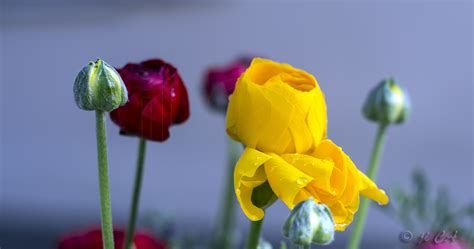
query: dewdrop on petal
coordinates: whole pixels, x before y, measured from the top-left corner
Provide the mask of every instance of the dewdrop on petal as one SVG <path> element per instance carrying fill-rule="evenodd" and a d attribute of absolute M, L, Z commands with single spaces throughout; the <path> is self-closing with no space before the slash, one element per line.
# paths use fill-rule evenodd
<path fill-rule="evenodd" d="M 128 95 L 127 90 L 118 72 L 111 66 L 101 59 L 98 59 L 94 62 L 90 62 L 80 71 L 75 80 L 74 85 L 74 93 L 77 106 L 82 109 L 92 111 L 92 110 L 109 112 L 127 103 L 128 99 Z"/>
<path fill-rule="evenodd" d="M 283 228 L 283 235 L 290 240 L 291 243 L 295 245 L 307 246 L 311 244 L 324 245 L 331 243 L 334 239 L 335 228 L 331 212 L 326 205 L 317 203 L 311 198 L 298 204 L 292 211 Z"/>

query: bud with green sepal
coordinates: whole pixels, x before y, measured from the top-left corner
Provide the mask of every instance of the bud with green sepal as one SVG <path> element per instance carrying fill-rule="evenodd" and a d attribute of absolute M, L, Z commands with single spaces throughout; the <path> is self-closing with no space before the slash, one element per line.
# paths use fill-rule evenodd
<path fill-rule="evenodd" d="M 118 72 L 111 66 L 100 59 L 95 62 L 90 62 L 80 71 L 75 80 L 73 89 L 76 103 L 79 108 L 90 111 L 94 110 L 96 114 L 96 134 L 98 159 L 99 187 L 101 218 L 103 249 L 114 249 L 114 242 L 111 205 L 110 198 L 110 192 L 108 170 L 107 145 L 106 139 L 105 112 L 109 112 L 125 104 L 128 100 L 128 92 Z"/>
<path fill-rule="evenodd" d="M 98 58 L 95 63 L 92 61 L 80 71 L 75 80 L 74 89 L 75 101 L 79 108 L 86 110 L 91 110 L 109 112 L 127 103 L 128 99 L 128 95 L 127 90 L 118 72 L 114 68 L 104 61 Z"/>
<path fill-rule="evenodd" d="M 410 112 L 411 105 L 409 96 L 406 90 L 396 83 L 392 77 L 381 81 L 377 86 L 370 91 L 363 107 L 363 113 L 366 118 L 372 121 L 384 124 L 402 123 L 408 119 Z"/>
<path fill-rule="evenodd" d="M 400 124 L 406 121 L 410 115 L 411 109 L 410 99 L 407 91 L 397 84 L 393 78 L 389 78 L 381 81 L 377 86 L 370 91 L 363 107 L 363 114 L 367 119 L 378 123 L 378 129 L 375 138 L 374 146 L 372 151 L 369 165 L 365 174 L 370 180 L 375 181 L 385 142 L 388 127 L 392 124 Z M 368 199 L 364 198 L 360 202 L 358 215 L 355 219 L 352 230 L 347 249 L 359 249 L 366 220 L 370 204 Z"/>
<path fill-rule="evenodd" d="M 311 244 L 324 245 L 331 243 L 334 239 L 334 234 L 335 230 L 332 215 L 329 209 L 326 205 L 317 203 L 311 198 L 298 204 L 292 211 L 285 223 L 283 229 L 283 235 L 290 240 L 293 245 L 300 246 L 307 249 Z"/>
<path fill-rule="evenodd" d="M 267 241 L 261 237 L 260 236 L 259 242 L 257 248 L 258 249 L 273 249 L 272 245 Z"/>

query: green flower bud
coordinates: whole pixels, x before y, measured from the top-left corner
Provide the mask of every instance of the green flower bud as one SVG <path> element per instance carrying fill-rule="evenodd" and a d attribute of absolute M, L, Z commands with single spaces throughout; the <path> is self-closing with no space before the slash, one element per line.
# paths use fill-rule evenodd
<path fill-rule="evenodd" d="M 283 229 L 283 235 L 290 240 L 293 245 L 308 246 L 312 243 L 319 245 L 326 245 L 332 242 L 334 238 L 334 234 L 335 230 L 332 215 L 329 209 L 326 205 L 316 203 L 313 199 L 309 199 L 298 204 L 292 211 L 285 223 Z"/>
<path fill-rule="evenodd" d="M 100 59 L 95 62 L 90 62 L 80 71 L 75 80 L 74 89 L 75 101 L 79 108 L 86 110 L 104 111 L 109 112 L 128 102 L 128 95 L 127 90 L 118 72 L 111 66 Z"/>
<path fill-rule="evenodd" d="M 257 246 L 257 249 L 273 249 L 272 245 L 269 242 L 262 238 L 261 239 L 260 237 L 259 242 Z"/>
<path fill-rule="evenodd" d="M 373 88 L 370 92 L 363 107 L 363 113 L 368 120 L 384 124 L 397 123 L 402 123 L 409 118 L 411 106 L 409 96 L 405 89 L 404 89 L 397 84 L 393 78 L 382 80 L 375 88 Z"/>

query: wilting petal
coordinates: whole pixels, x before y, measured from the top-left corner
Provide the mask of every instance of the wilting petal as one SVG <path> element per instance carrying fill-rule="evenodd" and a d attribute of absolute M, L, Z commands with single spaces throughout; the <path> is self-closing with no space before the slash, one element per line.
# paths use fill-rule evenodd
<path fill-rule="evenodd" d="M 364 196 L 377 202 L 382 205 L 386 205 L 389 201 L 389 199 L 386 193 L 382 190 L 377 187 L 375 183 L 371 180 L 363 173 L 359 171 L 359 175 L 361 180 L 359 185 L 360 193 Z"/>
<path fill-rule="evenodd" d="M 309 155 L 299 154 L 285 154 L 281 156 L 283 159 L 296 168 L 306 174 L 314 178 L 314 182 L 313 185 L 315 185 L 319 188 L 327 192 L 331 192 L 330 179 L 334 166 L 334 162 L 327 160 L 322 160 Z"/>
<path fill-rule="evenodd" d="M 264 215 L 264 213 L 262 209 L 255 206 L 252 202 L 252 192 L 254 188 L 264 183 L 267 179 L 263 167 L 261 167 L 265 162 L 271 158 L 271 156 L 251 148 L 246 148 L 236 165 L 234 173 L 234 186 L 237 198 L 244 212 L 250 220 L 256 221 L 262 219 Z"/>
<path fill-rule="evenodd" d="M 334 163 L 334 170 L 331 176 L 331 185 L 333 194 L 340 196 L 342 195 L 346 187 L 347 181 L 347 166 L 345 163 L 344 154 L 341 148 L 336 145 L 330 140 L 326 139 L 321 142 L 315 149 L 313 155 L 317 158 L 329 160 Z"/>
<path fill-rule="evenodd" d="M 314 178 L 304 173 L 284 160 L 276 154 L 269 154 L 273 157 L 264 164 L 266 174 L 270 185 L 274 193 L 291 209 L 297 204 L 295 200 L 300 191 L 302 191 Z"/>

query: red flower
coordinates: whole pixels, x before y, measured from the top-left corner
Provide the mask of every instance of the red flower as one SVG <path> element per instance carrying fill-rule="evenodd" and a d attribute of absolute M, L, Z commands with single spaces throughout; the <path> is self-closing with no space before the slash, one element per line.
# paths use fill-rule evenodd
<path fill-rule="evenodd" d="M 61 239 L 58 245 L 57 249 L 103 249 L 101 230 L 98 228 L 94 229 L 78 232 L 68 235 Z M 133 244 L 135 249 L 165 249 L 166 247 L 164 242 L 155 239 L 150 235 L 146 233 L 142 232 L 136 232 L 134 238 Z M 121 230 L 114 230 L 114 249 L 122 249 L 125 237 L 125 231 Z"/>
<path fill-rule="evenodd" d="M 208 69 L 205 75 L 204 82 L 204 93 L 207 101 L 211 107 L 219 111 L 226 111 L 228 102 L 228 96 L 231 95 L 234 90 L 237 80 L 250 64 L 252 58 L 244 57 L 226 66 L 222 67 L 213 67 Z"/>
<path fill-rule="evenodd" d="M 139 64 L 128 64 L 121 69 L 117 69 L 127 88 L 128 94 L 129 102 L 123 106 L 111 112 L 111 118 L 116 124 L 120 126 L 122 134 L 134 135 L 142 137 L 146 139 L 157 141 L 165 141 L 169 136 L 169 127 L 173 124 L 178 124 L 186 121 L 189 116 L 189 103 L 187 91 L 182 80 L 175 67 L 159 59 L 155 59 L 145 61 Z"/>

